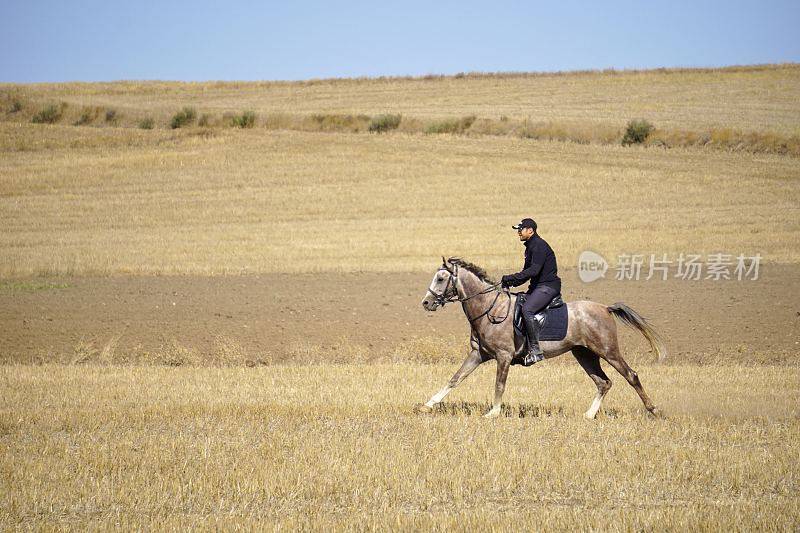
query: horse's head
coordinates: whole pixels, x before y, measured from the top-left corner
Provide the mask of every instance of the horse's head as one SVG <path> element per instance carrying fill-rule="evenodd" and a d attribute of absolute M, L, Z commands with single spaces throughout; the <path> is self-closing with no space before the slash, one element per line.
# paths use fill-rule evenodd
<path fill-rule="evenodd" d="M 435 311 L 440 305 L 443 306 L 448 302 L 453 301 L 458 298 L 458 294 L 456 286 L 457 276 L 457 267 L 450 264 L 442 257 L 443 263 L 435 273 L 425 296 L 422 301 L 423 308 L 428 311 Z"/>

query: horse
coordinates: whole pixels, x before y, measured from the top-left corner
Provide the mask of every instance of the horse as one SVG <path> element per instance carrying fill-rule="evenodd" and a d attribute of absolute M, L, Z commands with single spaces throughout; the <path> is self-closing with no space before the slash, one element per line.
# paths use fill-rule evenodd
<path fill-rule="evenodd" d="M 497 363 L 493 406 L 484 416 L 492 419 L 500 415 L 502 399 L 510 366 L 522 356 L 522 340 L 516 338 L 512 322 L 516 295 L 500 288 L 498 284 L 488 276 L 485 270 L 463 259 L 452 257 L 446 260 L 442 257 L 442 264 L 435 273 L 422 303 L 423 309 L 432 312 L 450 302 L 459 301 L 471 326 L 470 349 L 465 360 L 446 385 L 423 405 L 416 408 L 420 412 L 429 412 L 481 364 L 493 358 Z M 667 355 L 661 336 L 645 318 L 623 303 L 616 303 L 610 306 L 591 301 L 568 302 L 568 322 L 566 336 L 559 341 L 539 341 L 546 360 L 570 351 L 595 384 L 598 391 L 584 417 L 590 420 L 594 419 L 612 383 L 601 367 L 601 358 L 618 371 L 637 392 L 648 413 L 655 415 L 661 414 L 646 393 L 637 374 L 623 359 L 618 342 L 615 318 L 643 334 L 661 362 Z"/>

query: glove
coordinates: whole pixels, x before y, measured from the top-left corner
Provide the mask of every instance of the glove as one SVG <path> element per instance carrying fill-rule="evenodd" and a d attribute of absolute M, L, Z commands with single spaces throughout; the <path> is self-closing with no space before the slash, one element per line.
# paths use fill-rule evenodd
<path fill-rule="evenodd" d="M 508 275 L 503 275 L 501 279 L 501 287 L 505 288 L 511 286 L 512 278 L 512 276 Z"/>

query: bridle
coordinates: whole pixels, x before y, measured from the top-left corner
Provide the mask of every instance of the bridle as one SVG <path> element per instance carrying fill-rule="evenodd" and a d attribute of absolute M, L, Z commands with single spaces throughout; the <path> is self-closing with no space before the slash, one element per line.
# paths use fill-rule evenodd
<path fill-rule="evenodd" d="M 447 272 L 449 276 L 446 284 L 441 294 L 436 294 L 429 286 L 428 291 L 434 298 L 435 303 L 444 307 L 448 303 L 457 301 L 461 301 L 456 287 L 457 271 L 458 267 L 456 264 L 456 271 L 454 272 L 444 266 L 444 265 L 437 270 L 437 273 L 443 271 Z M 451 286 L 452 282 L 453 293 L 449 296 L 446 295 Z"/>
<path fill-rule="evenodd" d="M 460 297 L 456 286 L 458 274 L 458 264 L 454 265 L 454 270 L 449 269 L 444 264 L 436 272 L 446 271 L 449 275 L 447 282 L 441 294 L 436 294 L 429 286 L 428 291 L 434 298 L 434 301 L 443 308 L 448 303 L 457 301 L 462 303 L 462 307 L 466 316 L 471 324 L 485 316 L 492 324 L 499 324 L 506 320 L 510 314 L 511 304 L 511 296 L 508 289 L 502 290 L 497 290 L 494 300 L 484 312 L 474 318 L 470 318 L 464 303 L 477 296 L 491 292 L 496 290 L 500 283 L 496 283 L 467 297 Z M 490 314 L 500 296 L 504 292 L 509 296 L 507 310 L 505 315 L 501 317 Z M 450 289 L 452 284 L 452 294 L 448 295 Z"/>

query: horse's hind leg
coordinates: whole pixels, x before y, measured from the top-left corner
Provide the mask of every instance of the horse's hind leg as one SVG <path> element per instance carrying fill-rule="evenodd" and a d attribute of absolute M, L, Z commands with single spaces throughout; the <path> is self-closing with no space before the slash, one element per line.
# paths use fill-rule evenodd
<path fill-rule="evenodd" d="M 615 346 L 605 354 L 605 358 L 628 382 L 636 391 L 641 399 L 646 409 L 653 414 L 657 414 L 656 408 L 644 390 L 637 374 L 625 361 L 622 357 L 618 346 Z"/>
<path fill-rule="evenodd" d="M 573 355 L 595 384 L 597 388 L 597 393 L 591 405 L 584 415 L 588 419 L 594 419 L 601 405 L 604 396 L 612 386 L 612 382 L 601 368 L 599 356 L 587 348 L 582 346 L 577 346 L 572 349 Z"/>

